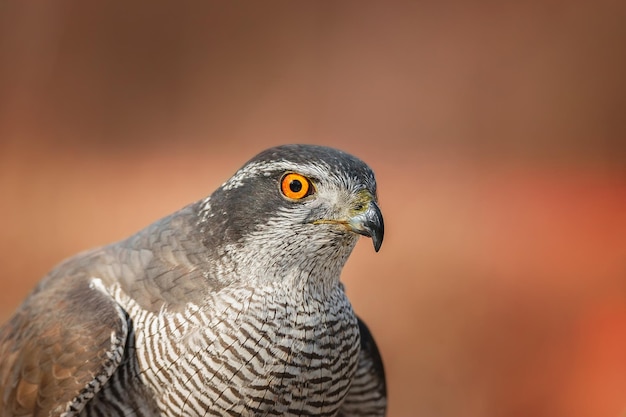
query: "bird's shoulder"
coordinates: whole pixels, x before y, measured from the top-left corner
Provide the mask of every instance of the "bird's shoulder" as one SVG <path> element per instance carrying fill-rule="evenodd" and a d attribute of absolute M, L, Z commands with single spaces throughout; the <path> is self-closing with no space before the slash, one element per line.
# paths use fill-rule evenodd
<path fill-rule="evenodd" d="M 129 313 L 118 301 L 114 293 L 118 289 L 133 297 L 142 308 L 156 310 L 169 301 L 180 300 L 178 292 L 194 294 L 193 284 L 176 286 L 178 278 L 194 276 L 195 255 L 200 249 L 191 250 L 196 243 L 186 236 L 187 229 L 186 210 L 178 214 L 158 221 L 126 239 L 103 247 L 80 253 L 64 261 L 49 272 L 0 330 L 0 415 L 57 415 L 70 409 L 77 413 L 115 371 L 123 358 L 131 323 Z"/>

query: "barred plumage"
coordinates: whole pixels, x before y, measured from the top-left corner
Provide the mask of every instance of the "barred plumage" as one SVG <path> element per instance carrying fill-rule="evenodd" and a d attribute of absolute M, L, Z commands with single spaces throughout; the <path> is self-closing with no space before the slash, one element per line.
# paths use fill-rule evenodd
<path fill-rule="evenodd" d="M 150 226 L 127 240 L 76 256 L 52 271 L 0 332 L 0 414 L 7 417 L 20 415 L 105 416 L 303 416 L 383 416 L 386 409 L 386 392 L 381 359 L 369 331 L 355 315 L 338 278 L 359 234 L 372 237 L 377 251 L 382 241 L 382 218 L 375 200 L 375 181 L 369 168 L 356 158 L 330 148 L 296 145 L 273 148 L 255 157 L 212 195 Z M 291 171 L 299 181 L 311 181 L 312 193 L 283 196 L 279 182 Z"/>

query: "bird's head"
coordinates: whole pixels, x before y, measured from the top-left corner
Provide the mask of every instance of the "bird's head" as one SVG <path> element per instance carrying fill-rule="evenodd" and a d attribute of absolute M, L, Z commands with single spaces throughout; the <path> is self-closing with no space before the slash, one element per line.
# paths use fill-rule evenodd
<path fill-rule="evenodd" d="M 233 260 L 223 265 L 235 275 L 256 274 L 272 277 L 282 274 L 293 274 L 295 270 L 308 275 L 317 270 L 326 270 L 337 277 L 360 235 L 371 237 L 376 251 L 380 249 L 383 239 L 384 227 L 382 215 L 377 203 L 375 178 L 371 169 L 362 161 L 344 152 L 327 147 L 307 145 L 285 145 L 266 150 L 249 161 L 204 202 L 200 212 L 206 247 L 222 259 Z"/>

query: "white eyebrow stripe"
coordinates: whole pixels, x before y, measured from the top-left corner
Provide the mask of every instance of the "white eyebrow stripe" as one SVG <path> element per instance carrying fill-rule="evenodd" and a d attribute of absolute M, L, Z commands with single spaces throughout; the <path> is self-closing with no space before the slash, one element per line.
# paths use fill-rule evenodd
<path fill-rule="evenodd" d="M 234 175 L 221 186 L 223 190 L 231 190 L 242 186 L 245 179 L 261 174 L 269 175 L 271 173 L 277 171 L 293 171 L 301 174 L 307 176 L 323 177 L 328 175 L 329 167 L 325 164 L 321 165 L 309 164 L 296 164 L 282 160 L 268 163 L 267 161 L 252 162 L 238 170 Z"/>

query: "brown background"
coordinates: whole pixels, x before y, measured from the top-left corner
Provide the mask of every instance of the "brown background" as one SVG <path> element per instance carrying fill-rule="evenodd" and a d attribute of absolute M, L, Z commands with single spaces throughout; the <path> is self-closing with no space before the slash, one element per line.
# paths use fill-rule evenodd
<path fill-rule="evenodd" d="M 121 239 L 162 216 L 209 193 L 259 150 L 278 143 L 309 142 L 340 147 L 366 160 L 377 173 L 387 232 L 382 251 L 375 255 L 369 242 L 360 242 L 343 275 L 354 304 L 378 338 L 389 378 L 390 416 L 525 416 L 576 417 L 625 416 L 626 400 L 626 3 L 621 1 L 464 2 L 451 0 L 403 2 L 147 2 L 0 1 L 0 320 L 4 321 L 44 273 L 64 258 L 86 248 Z"/>

